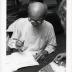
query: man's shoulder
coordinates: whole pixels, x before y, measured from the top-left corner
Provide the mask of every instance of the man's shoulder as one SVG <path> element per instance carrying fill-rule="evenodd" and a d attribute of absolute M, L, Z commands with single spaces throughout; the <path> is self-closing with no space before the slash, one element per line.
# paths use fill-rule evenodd
<path fill-rule="evenodd" d="M 23 23 L 28 21 L 28 18 L 20 18 L 18 19 L 14 22 L 18 25 L 19 23 L 21 26 L 22 23 L 25 24 Z"/>
<path fill-rule="evenodd" d="M 53 28 L 52 22 L 51 24 L 49 21 L 44 20 L 45 25 L 49 28 Z"/>
<path fill-rule="evenodd" d="M 28 18 L 20 18 L 16 20 L 8 27 L 8 31 L 9 29 L 11 31 L 17 29 L 15 28 L 20 28 L 24 26 L 26 23 L 24 23 L 28 21 Z"/>
<path fill-rule="evenodd" d="M 28 18 L 20 18 L 16 20 L 10 25 L 16 25 L 14 26 L 18 25 L 16 26 L 23 24 L 25 24 L 23 23 L 28 21 Z"/>

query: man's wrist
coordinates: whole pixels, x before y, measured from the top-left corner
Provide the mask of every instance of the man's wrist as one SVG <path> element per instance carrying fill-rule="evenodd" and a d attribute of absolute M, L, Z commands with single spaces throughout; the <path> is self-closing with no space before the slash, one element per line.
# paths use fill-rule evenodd
<path fill-rule="evenodd" d="M 48 47 L 44 50 L 48 52 L 48 54 L 49 54 L 55 51 L 55 47 L 51 46 Z"/>

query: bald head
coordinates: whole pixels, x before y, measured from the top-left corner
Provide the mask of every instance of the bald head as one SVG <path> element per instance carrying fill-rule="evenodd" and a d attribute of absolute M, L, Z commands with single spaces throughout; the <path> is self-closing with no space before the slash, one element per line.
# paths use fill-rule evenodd
<path fill-rule="evenodd" d="M 36 20 L 40 18 L 43 18 L 47 12 L 47 6 L 45 4 L 38 2 L 34 2 L 30 4 L 29 3 L 28 11 L 29 15 L 31 18 Z"/>

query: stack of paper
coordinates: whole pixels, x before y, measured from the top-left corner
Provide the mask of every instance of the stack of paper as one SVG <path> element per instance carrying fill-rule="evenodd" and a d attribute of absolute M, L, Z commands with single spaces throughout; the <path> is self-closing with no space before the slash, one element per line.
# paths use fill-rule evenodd
<path fill-rule="evenodd" d="M 10 55 L 6 56 L 5 65 L 6 66 L 5 70 L 6 68 L 5 72 L 13 72 L 14 71 L 18 69 L 19 68 L 29 66 L 39 65 L 39 64 L 34 58 L 30 52 L 25 52 L 22 54 L 18 53 L 14 53 Z M 8 71 L 6 71 L 6 70 L 7 70 Z"/>

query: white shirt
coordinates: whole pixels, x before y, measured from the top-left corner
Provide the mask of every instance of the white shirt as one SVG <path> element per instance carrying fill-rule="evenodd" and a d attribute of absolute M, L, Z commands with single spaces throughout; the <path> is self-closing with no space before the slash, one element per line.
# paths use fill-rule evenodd
<path fill-rule="evenodd" d="M 39 29 L 40 30 L 35 29 L 31 23 L 28 19 L 29 18 L 21 18 L 17 20 L 12 24 L 11 24 L 7 30 L 8 31 L 12 31 L 13 33 L 13 34 L 8 44 L 8 46 L 10 46 L 12 48 L 16 48 L 16 40 L 13 39 L 17 39 L 21 41 L 24 41 L 24 44 L 23 49 L 26 50 L 34 52 L 38 51 L 37 52 L 41 50 L 43 45 L 44 45 L 45 41 L 49 40 L 48 41 L 47 46 L 45 49 L 46 50 L 49 52 L 51 52 L 55 49 L 52 48 L 57 45 L 56 42 L 56 40 L 54 30 L 52 24 L 44 20 L 42 24 Z"/>

